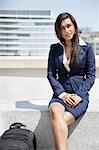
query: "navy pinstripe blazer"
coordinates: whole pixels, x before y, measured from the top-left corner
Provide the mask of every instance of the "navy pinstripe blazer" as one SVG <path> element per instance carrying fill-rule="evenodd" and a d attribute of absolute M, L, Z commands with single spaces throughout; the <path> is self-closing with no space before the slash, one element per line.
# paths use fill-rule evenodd
<path fill-rule="evenodd" d="M 58 97 L 61 93 L 66 91 L 66 84 L 68 80 L 69 80 L 72 87 L 75 93 L 81 97 L 82 99 L 89 95 L 89 91 L 94 83 L 95 79 L 96 70 L 95 61 L 95 57 L 93 49 L 91 45 L 92 44 L 87 43 L 84 45 L 80 46 L 80 56 L 79 61 L 74 68 L 71 69 L 69 73 L 65 67 L 64 68 L 63 59 L 63 55 L 64 51 L 63 47 L 60 43 L 56 43 L 51 45 L 48 60 L 47 77 L 50 83 L 53 90 L 55 96 Z"/>

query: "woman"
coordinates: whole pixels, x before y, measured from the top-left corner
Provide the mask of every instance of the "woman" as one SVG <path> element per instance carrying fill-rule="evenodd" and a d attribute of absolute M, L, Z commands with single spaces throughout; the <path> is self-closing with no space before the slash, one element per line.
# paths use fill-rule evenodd
<path fill-rule="evenodd" d="M 91 45 L 92 44 L 86 43 L 79 37 L 77 24 L 74 18 L 71 14 L 67 13 L 61 13 L 57 18 L 55 24 L 55 31 L 57 36 L 60 41 L 60 43 L 52 44 L 50 50 L 49 54 L 48 63 L 47 77 L 50 83 L 54 93 L 52 98 L 50 102 L 49 103 L 49 108 L 51 115 L 51 121 L 52 129 L 55 141 L 55 150 L 67 150 L 67 148 L 68 126 L 73 123 L 82 115 L 86 112 L 88 106 L 89 100 L 89 95 L 88 93 L 94 83 L 95 79 L 95 74 L 96 70 L 95 65 L 95 59 L 94 52 Z"/>

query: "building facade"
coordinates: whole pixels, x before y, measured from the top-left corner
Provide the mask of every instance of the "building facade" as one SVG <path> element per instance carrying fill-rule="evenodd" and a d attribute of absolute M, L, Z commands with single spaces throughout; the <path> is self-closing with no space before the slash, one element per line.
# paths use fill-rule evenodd
<path fill-rule="evenodd" d="M 99 32 L 93 32 L 91 31 L 90 30 L 88 31 L 88 29 L 83 31 L 83 30 L 81 30 L 81 34 L 80 35 L 82 37 L 82 39 L 84 39 L 84 41 L 86 41 L 90 43 L 93 45 L 94 51 L 96 55 L 99 55 Z M 85 32 L 84 31 L 85 31 Z"/>
<path fill-rule="evenodd" d="M 59 41 L 58 40 L 56 37 L 54 30 L 54 25 L 55 19 L 52 19 L 51 11 L 49 10 L 38 10 L 34 11 L 20 10 L 0 10 L 0 55 L 3 56 L 44 56 L 48 55 L 49 49 L 51 44 Z M 82 32 L 80 34 L 81 36 L 84 40 L 89 42 L 92 43 L 95 50 L 95 54 L 99 55 L 99 32 L 95 33 L 94 33 L 90 30 L 92 29 L 84 28 L 79 30 Z"/>
<path fill-rule="evenodd" d="M 54 32 L 54 19 L 51 18 L 51 12 L 49 11 L 34 11 L 16 10 L 1 10 L 0 13 L 0 55 L 15 55 L 19 56 L 21 55 L 25 56 L 40 55 L 47 55 L 50 47 L 51 43 L 58 41 Z"/>

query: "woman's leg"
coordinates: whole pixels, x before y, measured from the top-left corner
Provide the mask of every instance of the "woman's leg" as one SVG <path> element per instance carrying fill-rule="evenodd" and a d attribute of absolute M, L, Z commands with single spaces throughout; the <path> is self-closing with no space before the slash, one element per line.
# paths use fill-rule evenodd
<path fill-rule="evenodd" d="M 74 123 L 74 117 L 69 113 L 70 114 L 66 113 L 65 112 L 65 108 L 60 103 L 56 102 L 55 102 L 51 104 L 49 108 L 51 115 L 51 121 L 52 129 L 55 141 L 55 146 L 56 150 L 67 150 L 67 145 L 68 129 L 68 124 L 72 123 L 73 121 Z"/>
<path fill-rule="evenodd" d="M 66 124 L 63 115 L 64 117 L 64 113 L 65 109 L 64 108 L 60 103 L 55 102 L 51 104 L 49 108 L 51 115 L 51 121 L 52 131 L 54 136 L 55 142 L 55 146 L 56 150 L 66 150 L 67 141 L 68 131 L 67 126 Z"/>

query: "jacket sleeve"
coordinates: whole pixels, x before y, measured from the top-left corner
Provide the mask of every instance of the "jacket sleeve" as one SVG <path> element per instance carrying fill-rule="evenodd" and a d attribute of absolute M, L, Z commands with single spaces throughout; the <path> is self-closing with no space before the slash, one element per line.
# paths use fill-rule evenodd
<path fill-rule="evenodd" d="M 93 49 L 91 45 L 90 46 L 89 44 L 88 49 L 86 53 L 86 77 L 82 84 L 82 86 L 81 84 L 76 92 L 76 94 L 80 96 L 82 98 L 86 97 L 86 95 L 87 95 L 89 90 L 90 90 L 93 85 L 95 81 L 96 69 L 95 61 L 95 57 Z"/>
<path fill-rule="evenodd" d="M 57 70 L 55 64 L 55 54 L 56 50 L 54 46 L 55 45 L 51 45 L 48 59 L 47 75 L 47 77 L 49 81 L 55 95 L 57 97 L 63 92 L 65 92 L 65 90 L 58 80 L 57 79 Z"/>

